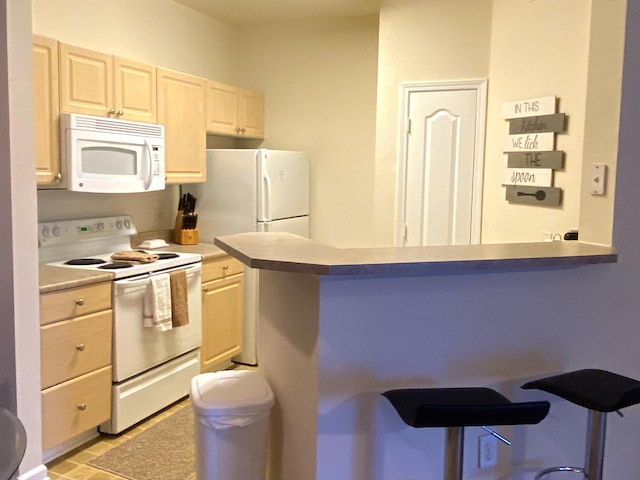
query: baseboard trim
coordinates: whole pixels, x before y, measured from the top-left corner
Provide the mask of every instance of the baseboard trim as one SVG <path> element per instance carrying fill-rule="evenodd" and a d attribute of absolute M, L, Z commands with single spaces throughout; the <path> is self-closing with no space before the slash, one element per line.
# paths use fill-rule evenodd
<path fill-rule="evenodd" d="M 34 468 L 27 472 L 23 473 L 16 477 L 11 477 L 19 480 L 47 480 L 49 479 L 46 466 L 42 464 Z"/>

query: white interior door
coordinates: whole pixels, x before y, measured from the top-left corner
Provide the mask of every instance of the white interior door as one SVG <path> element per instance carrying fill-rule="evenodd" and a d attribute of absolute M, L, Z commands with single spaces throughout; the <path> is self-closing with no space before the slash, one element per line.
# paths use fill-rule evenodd
<path fill-rule="evenodd" d="M 486 85 L 484 81 L 438 84 L 403 85 L 404 90 L 403 101 L 405 137 L 401 154 L 401 162 L 399 214 L 399 244 L 406 246 L 441 245 L 478 243 L 480 239 L 481 188 L 482 182 L 482 156 L 484 140 L 484 115 L 486 92 Z"/>

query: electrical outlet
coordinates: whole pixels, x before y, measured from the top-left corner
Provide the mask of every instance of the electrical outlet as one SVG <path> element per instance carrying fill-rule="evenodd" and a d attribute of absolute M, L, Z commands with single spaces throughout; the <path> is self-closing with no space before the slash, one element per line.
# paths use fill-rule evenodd
<path fill-rule="evenodd" d="M 478 437 L 478 468 L 484 468 L 491 467 L 497 465 L 498 449 L 498 439 L 492 435 L 488 434 L 489 435 L 483 435 Z"/>
<path fill-rule="evenodd" d="M 155 209 L 154 214 L 154 224 L 156 228 L 161 228 L 163 225 L 164 215 L 164 211 L 161 209 Z"/>

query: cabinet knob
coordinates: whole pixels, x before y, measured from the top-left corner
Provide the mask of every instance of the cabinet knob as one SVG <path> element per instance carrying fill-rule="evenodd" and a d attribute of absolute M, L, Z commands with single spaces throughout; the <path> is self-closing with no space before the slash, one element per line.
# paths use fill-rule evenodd
<path fill-rule="evenodd" d="M 116 114 L 116 116 L 123 116 L 124 112 L 123 110 L 119 110 Z"/>
<path fill-rule="evenodd" d="M 243 132 L 243 135 L 246 131 L 246 129 L 245 128 L 241 128 L 240 130 L 242 134 Z"/>
<path fill-rule="evenodd" d="M 109 110 L 108 110 L 107 114 L 110 116 L 116 114 L 116 113 L 115 109 L 111 109 Z"/>
<path fill-rule="evenodd" d="M 77 350 L 80 351 L 84 351 L 85 349 L 85 345 L 83 344 L 78 344 L 76 347 Z"/>
<path fill-rule="evenodd" d="M 87 409 L 87 405 L 84 403 L 77 405 L 78 410 L 83 411 L 85 411 Z"/>
<path fill-rule="evenodd" d="M 203 293 L 207 293 L 209 291 L 208 287 L 203 287 L 202 290 Z"/>
<path fill-rule="evenodd" d="M 229 266 L 227 265 L 223 265 L 222 268 L 224 271 L 228 270 Z"/>
<path fill-rule="evenodd" d="M 60 172 L 56 174 L 54 180 L 59 183 L 62 179 L 62 175 Z"/>
<path fill-rule="evenodd" d="M 79 306 L 83 306 L 85 302 L 84 299 L 80 298 L 81 299 L 77 299 L 75 303 Z"/>

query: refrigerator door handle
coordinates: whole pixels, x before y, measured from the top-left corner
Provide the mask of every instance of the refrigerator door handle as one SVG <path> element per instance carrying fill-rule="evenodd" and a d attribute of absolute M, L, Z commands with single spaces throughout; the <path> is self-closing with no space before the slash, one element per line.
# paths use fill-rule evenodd
<path fill-rule="evenodd" d="M 263 169 L 263 179 L 264 187 L 263 191 L 262 214 L 262 221 L 271 221 L 271 180 L 266 169 Z"/>

